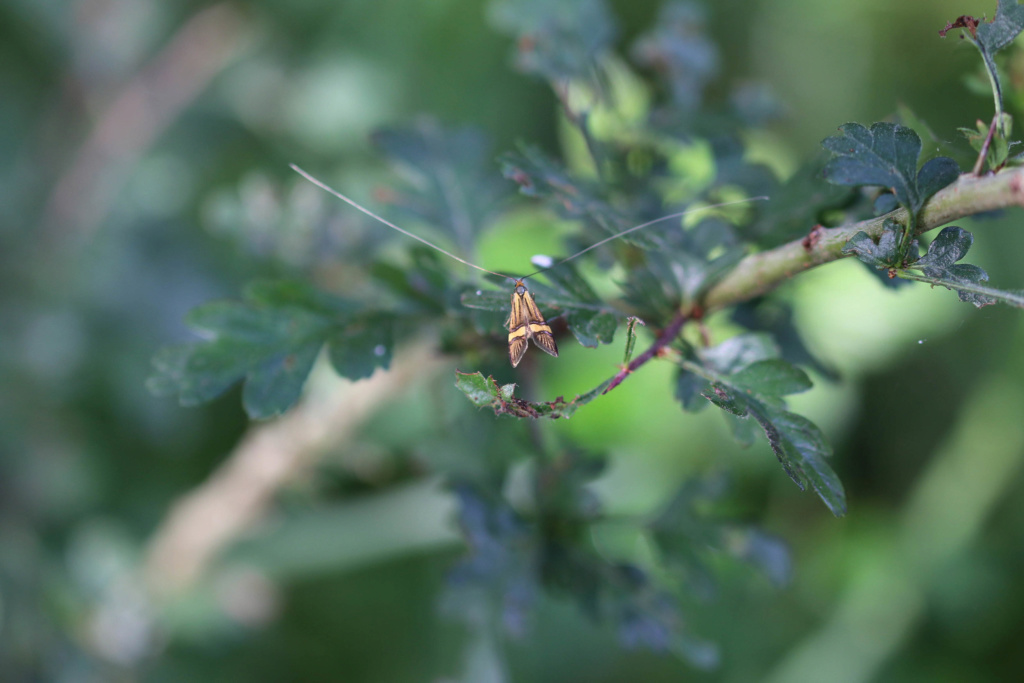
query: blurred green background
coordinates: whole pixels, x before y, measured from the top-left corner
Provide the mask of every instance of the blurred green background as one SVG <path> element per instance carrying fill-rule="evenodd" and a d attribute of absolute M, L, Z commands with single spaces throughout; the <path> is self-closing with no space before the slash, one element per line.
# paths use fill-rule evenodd
<path fill-rule="evenodd" d="M 812 271 L 783 288 L 814 351 L 843 375 L 792 402 L 825 430 L 837 449 L 834 464 L 849 492 L 850 514 L 840 520 L 785 478 L 765 443 L 740 451 L 716 415 L 684 415 L 671 397 L 669 369 L 650 365 L 613 393 L 551 429 L 613 459 L 597 487 L 611 510 L 638 515 L 654 510 L 688 476 L 721 469 L 734 475 L 733 512 L 788 540 L 794 554 L 795 578 L 784 591 L 737 570 L 712 601 L 688 606 L 689 628 L 722 646 L 722 667 L 702 673 L 671 657 L 620 650 L 611 631 L 558 600 L 546 600 L 523 638 L 503 643 L 445 617 L 438 599 L 446 571 L 461 553 L 450 502 L 428 471 L 449 457 L 453 432 L 472 455 L 476 423 L 494 419 L 472 409 L 452 385 L 452 362 L 418 357 L 419 375 L 365 388 L 317 373 L 311 383 L 326 407 L 253 435 L 234 391 L 207 407 L 185 409 L 144 389 L 155 349 L 190 337 L 182 318 L 190 308 L 215 298 L 235 297 L 250 278 L 301 273 L 339 291 L 363 286 L 345 262 L 325 257 L 352 243 L 391 242 L 392 236 L 321 218 L 339 208 L 295 181 L 288 162 L 328 172 L 337 185 L 365 190 L 391 178 L 367 136 L 380 125 L 409 123 L 426 113 L 446 125 L 477 125 L 504 151 L 522 139 L 558 152 L 561 132 L 551 91 L 511 68 L 512 41 L 489 26 L 487 4 L 478 0 L 366 0 L 216 3 L 144 0 L 2 0 L 0 6 L 0 681 L 497 681 L 502 672 L 521 681 L 1007 681 L 1023 676 L 1024 573 L 1024 317 L 1007 307 L 971 308 L 948 292 L 919 287 L 887 291 L 858 264 L 847 261 Z M 709 32 L 719 46 L 722 78 L 766 82 L 786 106 L 786 117 L 755 140 L 758 154 L 784 172 L 809 156 L 844 121 L 871 123 L 907 105 L 943 139 L 991 114 L 991 100 L 964 85 L 980 66 L 970 46 L 936 32 L 959 14 L 993 14 L 995 0 L 923 3 L 727 0 L 708 4 Z M 978 238 L 971 255 L 997 286 L 1021 287 L 1019 211 L 961 224 Z M 622 356 L 617 344 L 595 352 L 567 342 L 559 362 L 546 364 L 543 394 L 571 394 L 594 386 Z M 624 49 L 655 20 L 660 3 L 613 1 Z M 480 250 L 486 266 L 508 257 L 500 235 Z"/>

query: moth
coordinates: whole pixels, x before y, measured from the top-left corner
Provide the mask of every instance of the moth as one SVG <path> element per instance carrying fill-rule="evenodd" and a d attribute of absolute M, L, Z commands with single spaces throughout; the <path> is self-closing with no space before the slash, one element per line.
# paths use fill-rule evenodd
<path fill-rule="evenodd" d="M 526 287 L 522 279 L 517 279 L 511 298 L 511 311 L 505 325 L 509 331 L 508 340 L 510 362 L 514 369 L 525 355 L 530 338 L 541 349 L 552 356 L 557 357 L 558 351 L 551 328 L 544 319 L 531 294 Z"/>
<path fill-rule="evenodd" d="M 380 216 L 316 178 L 296 165 L 291 163 L 291 168 L 310 182 L 385 225 L 432 248 L 441 253 L 467 266 L 512 281 L 514 286 L 511 298 L 511 311 L 505 323 L 508 332 L 509 358 L 512 366 L 516 367 L 524 357 L 530 339 L 542 350 L 554 357 L 558 357 L 558 349 L 552 331 L 524 282 L 528 278 L 538 275 L 622 236 L 660 222 L 684 216 L 697 211 L 767 199 L 767 197 L 756 197 L 710 205 L 666 215 L 624 230 L 597 242 L 559 261 L 529 275 L 518 278 L 495 272 L 469 262 L 431 242 L 400 227 Z"/>

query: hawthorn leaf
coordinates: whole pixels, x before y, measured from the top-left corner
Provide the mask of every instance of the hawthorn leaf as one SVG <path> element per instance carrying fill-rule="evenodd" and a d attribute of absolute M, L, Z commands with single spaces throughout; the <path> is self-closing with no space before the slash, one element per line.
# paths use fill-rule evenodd
<path fill-rule="evenodd" d="M 607 312 L 577 309 L 568 311 L 566 318 L 570 330 L 583 347 L 596 348 L 601 343 L 611 343 L 618 324 L 618 319 L 614 314 Z"/>
<path fill-rule="evenodd" d="M 338 339 L 348 339 L 348 347 L 373 356 L 358 365 L 338 367 L 339 372 L 352 379 L 368 376 L 367 367 L 388 366 L 393 341 L 382 333 L 389 328 L 387 314 L 361 313 L 349 302 L 327 295 L 301 283 L 278 281 L 257 283 L 247 288 L 244 302 L 214 302 L 192 310 L 187 319 L 189 325 L 206 334 L 208 340 L 162 351 L 153 359 L 156 372 L 148 385 L 155 391 L 166 394 L 177 394 L 182 405 L 191 406 L 211 400 L 239 381 L 244 381 L 243 404 L 251 418 L 261 419 L 282 413 L 298 400 L 307 377 L 324 343 L 338 344 Z M 356 331 L 374 326 L 376 335 L 365 339 Z"/>
<path fill-rule="evenodd" d="M 514 36 L 517 40 L 516 66 L 523 72 L 541 77 L 556 85 L 562 85 L 573 79 L 593 80 L 596 64 L 611 48 L 617 32 L 608 7 L 604 0 L 495 0 L 489 6 L 489 20 L 499 31 Z"/>
<path fill-rule="evenodd" d="M 409 180 L 402 189 L 388 193 L 391 203 L 431 225 L 448 232 L 464 251 L 472 248 L 474 235 L 494 219 L 502 203 L 511 193 L 495 165 L 490 143 L 482 131 L 472 128 L 447 129 L 427 118 L 407 128 L 387 128 L 374 131 L 372 141 L 396 165 L 400 167 L 403 176 Z"/>
<path fill-rule="evenodd" d="M 857 123 L 848 123 L 840 126 L 841 135 L 828 137 L 821 144 L 834 155 L 824 168 L 823 175 L 831 183 L 849 186 L 879 186 L 891 190 L 901 205 L 916 216 L 927 200 L 936 192 L 957 179 L 960 172 L 956 162 L 948 157 L 931 158 L 919 171 L 917 165 L 922 145 L 920 138 L 913 130 L 902 125 L 885 122 L 876 122 L 869 129 Z"/>
<path fill-rule="evenodd" d="M 571 417 L 579 407 L 599 397 L 610 383 L 611 379 L 604 381 L 592 390 L 569 401 L 560 396 L 553 401 L 543 402 L 530 402 L 514 396 L 514 384 L 501 386 L 491 377 L 486 377 L 481 373 L 463 373 L 456 370 L 456 387 L 465 394 L 470 401 L 479 408 L 487 407 L 492 409 L 496 415 L 507 415 L 517 418 L 542 418 L 555 419 Z"/>
<path fill-rule="evenodd" d="M 694 111 L 701 105 L 705 87 L 714 80 L 719 70 L 719 56 L 717 46 L 706 34 L 706 10 L 695 3 L 672 2 L 662 6 L 654 29 L 639 38 L 630 52 L 636 62 L 659 73 L 668 83 L 673 102 L 684 111 Z"/>
<path fill-rule="evenodd" d="M 779 359 L 767 359 L 749 364 L 730 377 L 730 382 L 735 386 L 755 393 L 781 396 L 808 391 L 812 386 L 812 382 L 804 371 L 786 361 Z"/>
<path fill-rule="evenodd" d="M 960 300 L 981 307 L 999 302 L 1024 309 L 1024 292 L 1001 290 L 987 286 L 988 274 L 980 267 L 969 264 L 958 263 L 967 253 L 973 243 L 973 234 L 956 226 L 949 226 L 941 231 L 930 244 L 927 253 L 908 267 L 922 271 L 923 277 L 904 271 L 898 272 L 901 277 L 924 282 L 956 290 Z"/>
<path fill-rule="evenodd" d="M 842 248 L 842 254 L 855 256 L 862 262 L 877 269 L 885 269 L 901 267 L 902 259 L 899 248 L 903 233 L 903 227 L 890 219 L 886 219 L 883 224 L 883 230 L 877 241 L 863 231 L 856 233 Z"/>

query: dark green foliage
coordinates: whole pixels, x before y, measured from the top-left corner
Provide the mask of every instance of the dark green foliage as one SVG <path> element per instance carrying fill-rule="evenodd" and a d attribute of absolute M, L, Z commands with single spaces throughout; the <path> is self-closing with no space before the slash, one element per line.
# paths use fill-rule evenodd
<path fill-rule="evenodd" d="M 467 128 L 448 130 L 431 121 L 420 121 L 413 129 L 391 128 L 378 131 L 373 136 L 373 142 L 399 169 L 408 182 L 391 202 L 425 222 L 449 232 L 460 247 L 467 250 L 472 248 L 476 234 L 496 218 L 503 202 L 508 197 L 511 188 L 501 178 L 494 166 L 490 142 L 481 131 Z"/>
<path fill-rule="evenodd" d="M 970 264 L 958 263 L 967 253 L 973 243 L 973 234 L 955 226 L 949 226 L 941 231 L 930 244 L 927 253 L 909 267 L 923 272 L 924 278 L 914 277 L 904 272 L 899 274 L 903 277 L 909 277 L 956 290 L 960 300 L 981 307 L 1001 302 L 1020 308 L 1024 308 L 1024 295 L 1020 292 L 998 290 L 985 285 L 989 278 L 987 273 L 982 268 Z"/>
<path fill-rule="evenodd" d="M 857 123 L 848 123 L 841 126 L 842 135 L 826 138 L 821 144 L 835 156 L 825 166 L 823 174 L 831 183 L 849 186 L 880 186 L 891 190 L 900 204 L 916 217 L 925 202 L 936 192 L 956 180 L 960 168 L 949 157 L 935 157 L 926 162 L 919 170 L 917 165 L 921 150 L 921 140 L 913 130 L 897 124 L 879 122 L 872 124 L 870 130 Z"/>
<path fill-rule="evenodd" d="M 824 215 L 827 211 L 847 205 L 854 197 L 854 190 L 846 186 L 827 182 L 822 178 L 823 161 L 816 160 L 799 168 L 786 182 L 766 191 L 770 198 L 768 202 L 760 206 L 757 218 L 744 232 L 752 237 L 760 247 L 770 248 L 804 236 L 816 225 L 822 224 Z"/>
<path fill-rule="evenodd" d="M 713 584 L 711 565 L 729 556 L 760 569 L 780 586 L 790 579 L 788 552 L 780 542 L 755 529 L 708 519 L 696 509 L 720 497 L 725 487 L 722 478 L 686 483 L 665 509 L 651 519 L 632 522 L 638 531 L 649 535 L 657 545 L 673 581 L 665 582 L 636 564 L 603 556 L 591 545 L 592 529 L 610 520 L 589 485 L 604 472 L 606 460 L 569 452 L 539 464 L 532 476 L 532 506 L 518 510 L 500 495 L 501 481 L 486 485 L 458 482 L 453 485 L 459 504 L 459 522 L 467 541 L 468 554 L 450 570 L 444 604 L 446 609 L 477 625 L 484 614 L 495 614 L 510 635 L 521 638 L 530 627 L 530 615 L 543 588 L 573 600 L 585 614 L 612 623 L 622 646 L 673 653 L 704 669 L 719 661 L 716 647 L 688 633 L 678 607 L 677 592 L 702 597 Z"/>
<path fill-rule="evenodd" d="M 590 79 L 596 72 L 597 61 L 610 49 L 617 32 L 606 3 L 602 0 L 497 0 L 490 5 L 490 16 L 496 28 L 518 38 L 516 64 L 523 72 L 538 76 L 552 83 L 562 83 L 574 78 Z"/>
<path fill-rule="evenodd" d="M 337 372 L 351 380 L 369 377 L 376 368 L 389 366 L 393 341 L 391 330 L 392 318 L 388 314 L 361 310 L 353 303 L 322 294 L 301 283 L 291 282 L 265 282 L 252 285 L 246 290 L 246 302 L 215 302 L 195 309 L 187 320 L 194 329 L 211 335 L 212 340 L 163 350 L 154 360 L 157 373 L 150 381 L 149 387 L 159 394 L 178 394 L 183 405 L 194 405 L 211 400 L 244 378 L 243 402 L 248 414 L 256 420 L 282 413 L 298 400 L 303 385 L 323 345 L 328 344 L 330 358 Z"/>
<path fill-rule="evenodd" d="M 250 287 L 242 303 L 213 303 L 195 310 L 188 322 L 210 338 L 159 353 L 151 386 L 190 405 L 209 400 L 242 380 L 244 407 L 254 419 L 279 414 L 296 402 L 322 348 L 338 374 L 357 381 L 390 364 L 393 348 L 409 331 L 430 330 L 415 342 L 439 338 L 440 351 L 459 359 L 454 385 L 473 405 L 513 419 L 496 421 L 475 412 L 457 427 L 479 438 L 462 447 L 426 440 L 411 447 L 453 492 L 467 554 L 450 570 L 444 608 L 483 631 L 494 621 L 514 638 L 529 633 L 532 614 L 547 594 L 566 598 L 611 627 L 624 647 L 676 653 L 699 667 L 717 664 L 718 648 L 689 634 L 683 602 L 714 595 L 724 557 L 754 566 L 780 587 L 790 578 L 789 556 L 782 542 L 712 513 L 724 489 L 720 480 L 693 477 L 656 514 L 623 520 L 607 515 L 591 484 L 604 473 L 606 459 L 579 455 L 570 444 L 551 445 L 539 424 L 524 426 L 518 421 L 566 418 L 626 381 L 643 363 L 671 361 L 678 367 L 673 394 L 687 413 L 718 406 L 735 440 L 746 447 L 763 435 L 788 476 L 803 490 L 811 488 L 836 517 L 846 513 L 845 489 L 828 462 L 833 450 L 816 424 L 788 409 L 785 397 L 813 388 L 801 364 L 834 378 L 836 374 L 801 341 L 788 303 L 773 295 L 732 307 L 731 323 L 742 331 L 714 346 L 717 321 L 706 325 L 708 293 L 747 257 L 801 239 L 809 252 L 818 227 L 906 208 L 905 225 L 889 215 L 877 240 L 861 231 L 843 248 L 887 278 L 916 279 L 957 289 L 961 298 L 980 306 L 998 299 L 1019 305 L 1024 296 L 989 289 L 982 269 L 959 263 L 973 239 L 958 227 L 943 230 L 919 259 L 917 219 L 929 198 L 959 177 L 953 159 L 922 152 L 921 136 L 910 127 L 894 123 L 846 124 L 822 143 L 831 157 L 808 161 L 783 180 L 766 164 L 750 163 L 749 130 L 774 116 L 770 94 L 719 79 L 719 51 L 707 34 L 704 8 L 679 2 L 663 7 L 656 25 L 638 40 L 631 54 L 641 72 L 609 57 L 618 30 L 601 0 L 502 0 L 491 5 L 492 21 L 515 38 L 519 68 L 550 83 L 564 119 L 565 159 L 530 143 L 494 159 L 489 140 L 475 129 L 449 129 L 427 120 L 374 133 L 376 148 L 395 165 L 401 180 L 373 194 L 373 211 L 411 221 L 409 230 L 440 236 L 448 256 L 413 242 L 395 259 L 345 254 L 352 271 L 334 281 L 346 297 L 328 296 L 312 285 L 288 282 Z M 622 366 L 605 368 L 605 380 L 580 394 L 580 387 L 557 387 L 551 400 L 527 400 L 516 395 L 518 380 L 536 397 L 540 364 L 557 362 L 536 353 L 514 371 L 505 366 L 511 284 L 505 276 L 469 270 L 459 259 L 478 262 L 487 231 L 508 232 L 522 209 L 535 215 L 539 208 L 568 223 L 562 255 L 573 261 L 507 276 L 525 279 L 545 320 L 589 350 L 613 342 L 620 322 L 627 321 Z M 620 524 L 648 542 L 653 558 L 608 556 L 594 546 L 601 524 Z M 710 214 L 683 216 L 684 210 L 762 194 L 771 195 L 767 204 L 721 208 Z M 1000 21 L 985 45 L 1003 44 L 1016 10 L 1001 2 Z M 1006 164 L 1010 147 L 1003 135 L 989 150 L 991 166 Z M 655 72 L 663 86 L 660 99 L 640 81 L 643 70 Z M 637 323 L 648 326 L 655 341 L 637 350 Z M 530 489 L 513 496 L 508 489 L 526 479 Z M 861 186 L 881 189 L 877 196 L 857 191 Z"/>
<path fill-rule="evenodd" d="M 864 263 L 877 269 L 901 268 L 904 260 L 899 248 L 905 228 L 889 218 L 883 224 L 883 231 L 877 242 L 864 232 L 858 232 L 843 248 L 843 253 L 855 256 Z"/>
<path fill-rule="evenodd" d="M 668 83 L 673 105 L 687 113 L 695 110 L 701 105 L 705 88 L 717 75 L 719 67 L 718 47 L 705 34 L 706 17 L 704 8 L 692 2 L 672 2 L 662 7 L 656 24 L 657 28 L 637 40 L 631 51 L 639 65 L 658 71 Z"/>
<path fill-rule="evenodd" d="M 811 386 L 810 380 L 802 370 L 779 358 L 779 351 L 767 336 L 750 334 L 737 336 L 705 351 L 691 353 L 691 360 L 683 360 L 675 394 L 686 409 L 695 410 L 698 394 L 731 415 L 740 418 L 752 418 L 761 428 L 786 472 L 801 489 L 810 486 L 837 517 L 846 513 L 845 495 L 841 482 L 824 459 L 833 453 L 820 430 L 807 419 L 786 410 L 783 396 L 808 390 Z M 736 435 L 741 443 L 748 443 L 749 431 L 742 429 Z"/>
<path fill-rule="evenodd" d="M 1015 38 L 1024 28 L 1024 7 L 1015 0 L 999 0 L 995 18 L 990 22 L 963 15 L 956 21 L 948 24 L 939 34 L 944 37 L 948 31 L 957 28 L 967 29 L 968 33 L 964 34 L 980 52 L 992 85 L 996 102 L 997 117 L 1002 111 L 1003 89 L 998 67 L 995 62 L 995 54 L 1013 42 Z"/>

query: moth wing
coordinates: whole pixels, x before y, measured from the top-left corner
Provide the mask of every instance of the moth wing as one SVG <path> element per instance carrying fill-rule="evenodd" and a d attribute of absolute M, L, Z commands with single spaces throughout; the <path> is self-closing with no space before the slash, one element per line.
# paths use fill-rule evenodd
<path fill-rule="evenodd" d="M 509 356 L 512 367 L 515 368 L 520 362 L 524 356 L 528 347 L 527 337 L 524 335 L 514 337 L 510 334 L 509 341 Z"/>
<path fill-rule="evenodd" d="M 527 292 L 522 295 L 527 310 L 528 326 L 528 336 L 532 338 L 537 346 L 550 355 L 558 357 L 558 350 L 551 329 L 544 319 L 531 294 Z"/>
<path fill-rule="evenodd" d="M 552 332 L 546 324 L 542 326 L 530 326 L 540 328 L 531 330 L 531 336 L 534 342 L 540 349 L 553 356 L 558 357 L 558 350 Z"/>
<path fill-rule="evenodd" d="M 511 298 L 511 309 L 507 323 L 508 331 L 509 356 L 512 367 L 516 367 L 524 356 L 528 346 L 529 330 L 527 322 L 528 316 L 528 308 L 524 296 L 514 291 Z"/>

